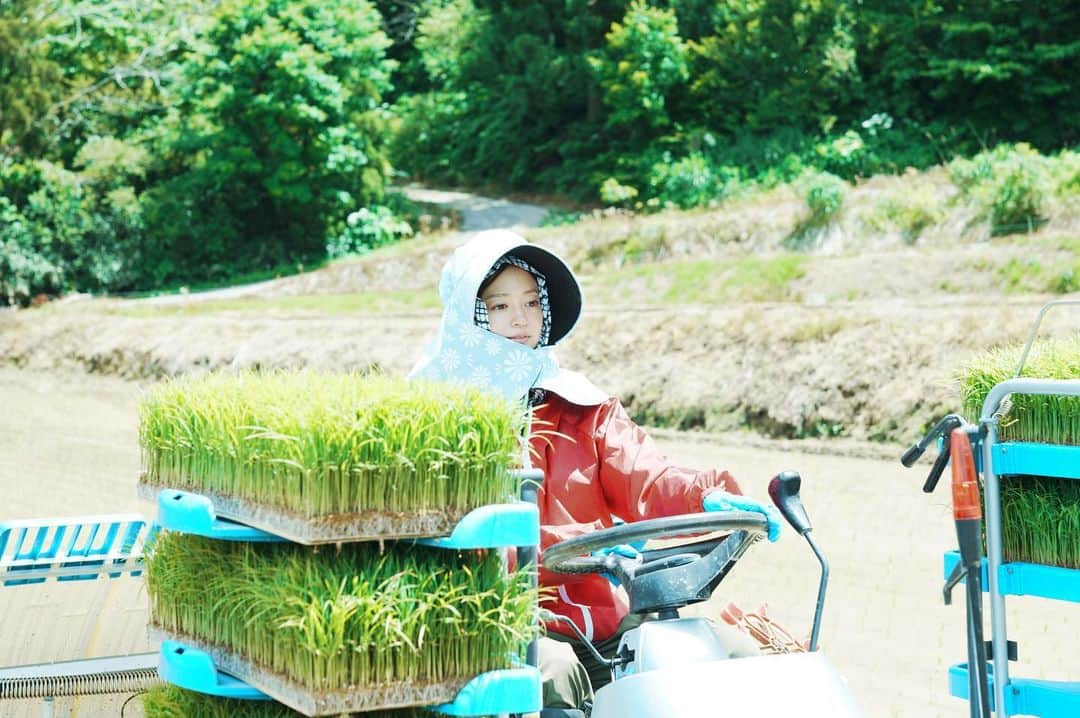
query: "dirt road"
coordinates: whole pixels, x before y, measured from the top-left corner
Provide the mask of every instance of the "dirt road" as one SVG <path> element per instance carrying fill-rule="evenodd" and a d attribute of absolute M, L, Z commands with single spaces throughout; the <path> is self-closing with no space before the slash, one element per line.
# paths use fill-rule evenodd
<path fill-rule="evenodd" d="M 929 497 L 919 491 L 925 467 L 910 472 L 891 460 L 841 457 L 764 447 L 748 448 L 715 440 L 704 442 L 694 435 L 665 432 L 659 440 L 669 454 L 691 465 L 728 467 L 740 478 L 748 494 L 765 497 L 768 478 L 786 468 L 800 471 L 804 478 L 804 497 L 818 539 L 833 568 L 821 638 L 822 647 L 848 681 L 868 718 L 906 716 L 960 718 L 966 714 L 963 703 L 946 695 L 946 667 L 964 660 L 962 607 L 941 605 L 941 553 L 955 542 L 945 492 Z M 132 382 L 82 375 L 60 375 L 0 369 L 0 391 L 5 407 L 0 419 L 0 494 L 5 497 L 2 519 L 151 510 L 137 500 L 134 487 L 138 464 L 136 409 L 141 386 Z M 147 650 L 145 596 L 139 584 L 125 580 L 0 590 L 0 666 Z M 696 612 L 714 615 L 723 601 L 735 600 L 747 608 L 768 600 L 771 613 L 794 631 L 808 631 L 818 582 L 817 565 L 807 546 L 788 530 L 778 543 L 755 546 L 710 602 Z M 1071 640 L 1080 629 L 1080 614 L 1067 605 L 1033 599 L 1013 601 L 1009 627 L 1021 641 L 1022 675 L 1064 679 L 1080 655 Z M 117 715 L 118 700 L 57 701 L 57 715 Z M 39 702 L 0 703 L 1 716 L 41 714 Z"/>

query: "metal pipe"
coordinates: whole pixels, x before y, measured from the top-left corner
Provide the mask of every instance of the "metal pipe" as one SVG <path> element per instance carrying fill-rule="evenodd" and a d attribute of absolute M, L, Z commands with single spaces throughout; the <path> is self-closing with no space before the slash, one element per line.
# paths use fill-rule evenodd
<path fill-rule="evenodd" d="M 536 505 L 538 498 L 538 491 L 544 479 L 544 473 L 538 469 L 525 469 L 514 472 L 515 477 L 520 481 L 519 494 L 522 501 Z M 534 568 L 530 573 L 530 588 L 536 589 L 538 584 L 539 545 L 517 547 L 517 560 L 519 569 L 530 565 Z M 526 664 L 535 667 L 539 666 L 538 645 L 538 639 L 533 639 L 526 648 Z"/>
<path fill-rule="evenodd" d="M 1008 655 L 1004 596 L 1000 593 L 1000 570 L 1002 563 L 1000 485 L 993 464 L 993 450 L 998 438 L 998 409 L 1003 399 L 1010 394 L 1042 394 L 1080 396 L 1080 382 L 1073 380 L 1010 379 L 993 386 L 983 404 L 980 422 L 987 432 L 982 444 L 988 569 L 992 633 L 995 713 L 1000 716 L 1008 715 L 1005 706 L 1005 690 L 1009 680 Z"/>
<path fill-rule="evenodd" d="M 1014 376 L 1018 378 L 1021 373 L 1043 317 L 1052 307 L 1062 305 L 1080 305 L 1080 300 L 1055 300 L 1044 305 L 1039 312 L 1024 347 Z"/>
<path fill-rule="evenodd" d="M 814 652 L 817 650 L 818 640 L 829 573 L 829 566 L 818 546 L 811 536 L 808 530 L 803 536 L 809 543 L 821 566 L 821 575 L 815 611 L 815 616 L 810 640 L 809 651 Z"/>
<path fill-rule="evenodd" d="M 983 442 L 983 466 L 984 480 L 988 570 L 988 585 L 990 597 L 994 686 L 994 712 L 1001 717 L 1007 715 L 1004 702 L 1005 688 L 1009 680 L 1008 673 L 1007 638 L 1004 597 L 1000 592 L 1000 578 L 999 573 L 1002 560 L 1000 504 L 1000 487 L 993 466 L 993 447 L 997 440 L 997 417 L 985 418 L 987 404 L 984 404 L 984 418 L 980 421 L 986 428 L 986 436 Z M 995 402 L 993 412 L 998 407 Z"/>

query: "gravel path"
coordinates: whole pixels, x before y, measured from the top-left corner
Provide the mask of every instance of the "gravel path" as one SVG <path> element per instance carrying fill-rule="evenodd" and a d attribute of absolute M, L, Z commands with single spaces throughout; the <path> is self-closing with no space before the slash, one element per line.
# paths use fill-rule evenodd
<path fill-rule="evenodd" d="M 537 205 L 513 202 L 509 200 L 484 197 L 460 191 L 438 190 L 412 185 L 402 189 L 407 198 L 415 202 L 439 205 L 460 212 L 462 217 L 462 230 L 468 232 L 499 228 L 528 227 L 537 227 L 548 214 L 549 208 Z"/>

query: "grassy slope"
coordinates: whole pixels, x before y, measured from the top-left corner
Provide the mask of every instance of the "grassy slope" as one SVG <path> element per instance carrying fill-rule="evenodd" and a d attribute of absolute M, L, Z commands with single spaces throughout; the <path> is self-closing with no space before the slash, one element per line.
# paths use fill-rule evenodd
<path fill-rule="evenodd" d="M 626 401 L 639 419 L 658 425 L 715 430 L 750 428 L 778 437 L 836 436 L 903 441 L 940 413 L 959 408 L 950 376 L 956 364 L 991 345 L 1023 339 L 1040 303 L 1080 288 L 1080 203 L 1074 194 L 1050 197 L 1046 222 L 1033 233 L 992 237 L 986 213 L 961 200 L 941 169 L 925 173 L 873 178 L 848 191 L 842 211 L 823 229 L 805 232 L 809 210 L 796 188 L 787 187 L 732 200 L 716 209 L 638 216 L 608 211 L 570 225 L 528 231 L 528 237 L 564 255 L 583 277 L 588 307 L 579 330 L 560 352 L 565 364 L 580 369 Z M 255 296 L 197 301 L 194 296 L 171 301 L 96 300 L 15 313 L 4 318 L 24 331 L 0 336 L 0 355 L 17 364 L 46 366 L 73 362 L 91 370 L 133 376 L 154 376 L 217 366 L 377 366 L 393 373 L 407 370 L 438 318 L 436 284 L 440 266 L 459 236 L 439 233 L 278 281 Z M 1047 333 L 1075 331 L 1080 317 L 1048 320 Z M 90 315 L 98 330 L 84 329 Z"/>

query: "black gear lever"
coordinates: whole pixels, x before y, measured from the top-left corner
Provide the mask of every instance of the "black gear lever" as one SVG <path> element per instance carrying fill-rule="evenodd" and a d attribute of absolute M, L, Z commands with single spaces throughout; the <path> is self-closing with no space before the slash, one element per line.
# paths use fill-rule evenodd
<path fill-rule="evenodd" d="M 901 463 L 906 467 L 910 468 L 922 456 L 929 444 L 938 438 L 942 437 L 942 443 L 940 451 L 930 471 L 922 489 L 924 493 L 931 493 L 936 487 L 942 473 L 950 458 L 950 436 L 953 429 L 958 428 L 964 424 L 963 419 L 955 414 L 949 414 L 940 420 L 921 440 L 905 451 L 901 458 Z"/>
<path fill-rule="evenodd" d="M 821 566 L 821 576 L 809 647 L 810 652 L 816 651 L 817 647 L 824 602 L 829 573 L 828 563 L 811 535 L 812 526 L 800 497 L 801 477 L 797 472 L 785 471 L 772 478 L 768 487 L 769 495 L 786 520 L 809 544 Z"/>

